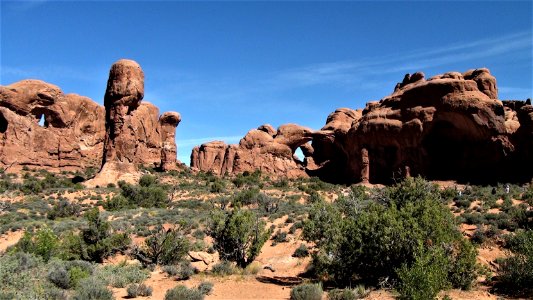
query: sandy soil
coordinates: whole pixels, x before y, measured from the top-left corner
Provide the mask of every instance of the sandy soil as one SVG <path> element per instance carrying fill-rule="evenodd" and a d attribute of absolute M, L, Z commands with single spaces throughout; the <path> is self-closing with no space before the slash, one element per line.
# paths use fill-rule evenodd
<path fill-rule="evenodd" d="M 25 233 L 22 231 L 18 231 L 12 232 L 10 231 L 5 234 L 1 236 L 0 237 L 0 253 L 4 252 L 7 248 L 17 243 L 23 235 Z"/>

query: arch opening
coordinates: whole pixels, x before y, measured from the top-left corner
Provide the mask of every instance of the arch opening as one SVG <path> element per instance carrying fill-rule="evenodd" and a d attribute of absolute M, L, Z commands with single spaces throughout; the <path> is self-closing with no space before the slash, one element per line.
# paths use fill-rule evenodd
<path fill-rule="evenodd" d="M 7 131 L 8 127 L 8 122 L 2 114 L 0 114 L 0 133 L 5 133 Z"/>

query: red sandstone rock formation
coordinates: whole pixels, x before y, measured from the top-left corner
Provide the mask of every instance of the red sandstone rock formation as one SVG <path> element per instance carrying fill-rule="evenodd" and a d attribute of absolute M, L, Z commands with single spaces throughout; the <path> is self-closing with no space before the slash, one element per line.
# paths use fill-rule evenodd
<path fill-rule="evenodd" d="M 191 155 L 191 167 L 196 170 L 209 171 L 219 175 L 226 174 L 236 174 L 248 171 L 260 170 L 266 173 L 291 177 L 306 176 L 305 172 L 304 163 L 299 160 L 293 155 L 297 148 L 302 146 L 306 148 L 305 153 L 311 154 L 310 145 L 303 146 L 312 139 L 313 131 L 308 128 L 293 124 L 282 125 L 276 130 L 271 126 L 267 124 L 261 126 L 257 129 L 250 130 L 240 141 L 238 145 L 227 145 L 223 142 L 217 141 L 206 143 L 194 148 Z"/>
<path fill-rule="evenodd" d="M 176 169 L 176 157 L 175 130 L 181 119 L 179 113 L 167 112 L 160 116 L 158 108 L 147 102 L 141 102 L 144 92 L 144 75 L 138 64 L 130 60 L 120 60 L 112 66 L 105 96 L 105 108 L 88 98 L 72 94 L 64 95 L 58 87 L 38 80 L 26 80 L 7 86 L 0 86 L 0 167 L 27 165 L 57 170 L 64 169 L 81 170 L 87 167 L 103 168 L 96 178 L 90 181 L 88 185 L 102 185 L 122 179 L 135 180 L 137 172 L 137 165 L 160 167 L 164 170 Z M 40 117 L 44 117 L 44 125 L 39 125 Z"/>
<path fill-rule="evenodd" d="M 487 69 L 477 69 L 462 73 L 451 72 L 426 80 L 422 72 L 407 76 L 397 85 L 393 94 L 377 102 L 368 103 L 361 116 L 355 116 L 339 122 L 332 129 L 326 125 L 313 139 L 314 159 L 319 166 L 307 172 L 335 182 L 355 182 L 360 181 L 381 182 L 391 182 L 396 178 L 408 175 L 422 175 L 431 179 L 455 179 L 469 181 L 494 181 L 525 176 L 531 178 L 533 165 L 525 152 L 530 153 L 531 145 L 532 136 L 527 130 L 530 117 L 527 112 L 531 105 L 525 105 L 517 111 L 497 100 L 496 80 Z"/>
<path fill-rule="evenodd" d="M 89 181 L 87 185 L 104 185 L 122 180 L 132 182 L 137 181 L 140 175 L 137 168 L 138 164 L 158 166 L 166 170 L 174 168 L 176 161 L 175 129 L 181 119 L 178 113 L 170 112 L 159 117 L 159 109 L 150 103 L 141 103 L 144 96 L 144 74 L 140 66 L 135 61 L 122 59 L 116 62 L 111 68 L 104 100 L 104 105 L 106 109 L 106 130 L 102 168 L 95 178 Z"/>
<path fill-rule="evenodd" d="M 228 146 L 221 142 L 207 143 L 193 150 L 191 161 L 194 168 L 219 174 L 233 174 L 258 169 L 272 174 L 290 176 L 318 176 L 325 180 L 338 183 L 373 182 L 389 183 L 402 177 L 421 175 L 431 179 L 453 179 L 474 182 L 518 180 L 530 180 L 533 174 L 533 107 L 522 101 L 499 101 L 495 79 L 487 68 L 466 71 L 465 73 L 451 72 L 435 76 L 427 80 L 422 72 L 406 75 L 401 83 L 397 84 L 392 94 L 378 101 L 369 102 L 364 110 L 338 109 L 328 116 L 325 127 L 316 132 L 298 127 L 282 126 L 276 131 L 270 125 L 263 125 L 256 130 L 252 130 L 236 145 Z M 305 155 L 304 163 L 292 156 L 299 146 Z M 312 139 L 312 145 L 306 142 Z"/>
<path fill-rule="evenodd" d="M 53 169 L 68 169 L 73 170 L 100 165 L 104 136 L 104 120 L 105 112 L 104 108 L 88 98 L 73 94 L 65 94 L 56 86 L 37 80 L 24 80 L 7 86 L 0 86 L 0 164 L 4 167 L 25 165 Z M 40 118 L 44 118 L 44 123 L 39 125 Z"/>
<path fill-rule="evenodd" d="M 161 167 L 164 171 L 177 169 L 177 148 L 175 140 L 175 132 L 177 127 L 181 120 L 181 115 L 176 112 L 166 112 L 159 118 L 159 122 L 161 127 L 161 138 L 162 142 L 161 155 Z"/>

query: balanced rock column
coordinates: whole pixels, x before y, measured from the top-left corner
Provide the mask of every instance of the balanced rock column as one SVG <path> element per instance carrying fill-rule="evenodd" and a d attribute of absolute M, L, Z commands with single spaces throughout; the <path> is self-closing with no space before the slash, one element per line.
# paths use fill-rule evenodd
<path fill-rule="evenodd" d="M 166 112 L 161 115 L 159 121 L 161 128 L 161 138 L 162 142 L 161 157 L 161 169 L 164 171 L 173 170 L 177 170 L 177 148 L 175 140 L 175 136 L 176 128 L 179 124 L 181 120 L 181 115 L 176 112 Z"/>
<path fill-rule="evenodd" d="M 87 185 L 104 185 L 108 183 L 114 183 L 120 180 L 124 180 L 128 182 L 133 182 L 137 180 L 140 175 L 135 164 L 135 152 L 137 141 L 135 135 L 135 129 L 131 124 L 131 118 L 133 113 L 139 106 L 144 96 L 144 74 L 139 64 L 131 60 L 121 59 L 112 65 L 109 75 L 104 101 L 106 112 L 105 126 L 106 130 L 102 168 L 95 178 L 89 181 Z"/>

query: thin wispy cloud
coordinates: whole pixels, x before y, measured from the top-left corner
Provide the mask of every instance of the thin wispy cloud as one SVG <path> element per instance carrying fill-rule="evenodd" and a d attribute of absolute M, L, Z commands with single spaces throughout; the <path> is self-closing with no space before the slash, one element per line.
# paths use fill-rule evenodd
<path fill-rule="evenodd" d="M 207 137 L 188 139 L 181 139 L 177 138 L 177 143 L 178 147 L 182 146 L 183 147 L 188 147 L 193 146 L 200 145 L 207 142 L 214 141 L 222 141 L 229 144 L 232 143 L 238 142 L 242 137 L 243 136 L 218 136 L 214 137 Z"/>
<path fill-rule="evenodd" d="M 286 70 L 279 73 L 276 80 L 287 86 L 307 86 L 319 84 L 353 84 L 362 81 L 371 75 L 380 75 L 401 72 L 408 72 L 442 66 L 449 64 L 507 54 L 532 48 L 532 33 L 530 31 L 511 34 L 491 39 L 483 39 L 461 44 L 454 44 L 433 49 L 421 49 L 408 53 L 392 56 L 365 58 L 355 61 L 348 61 L 324 63 Z"/>

